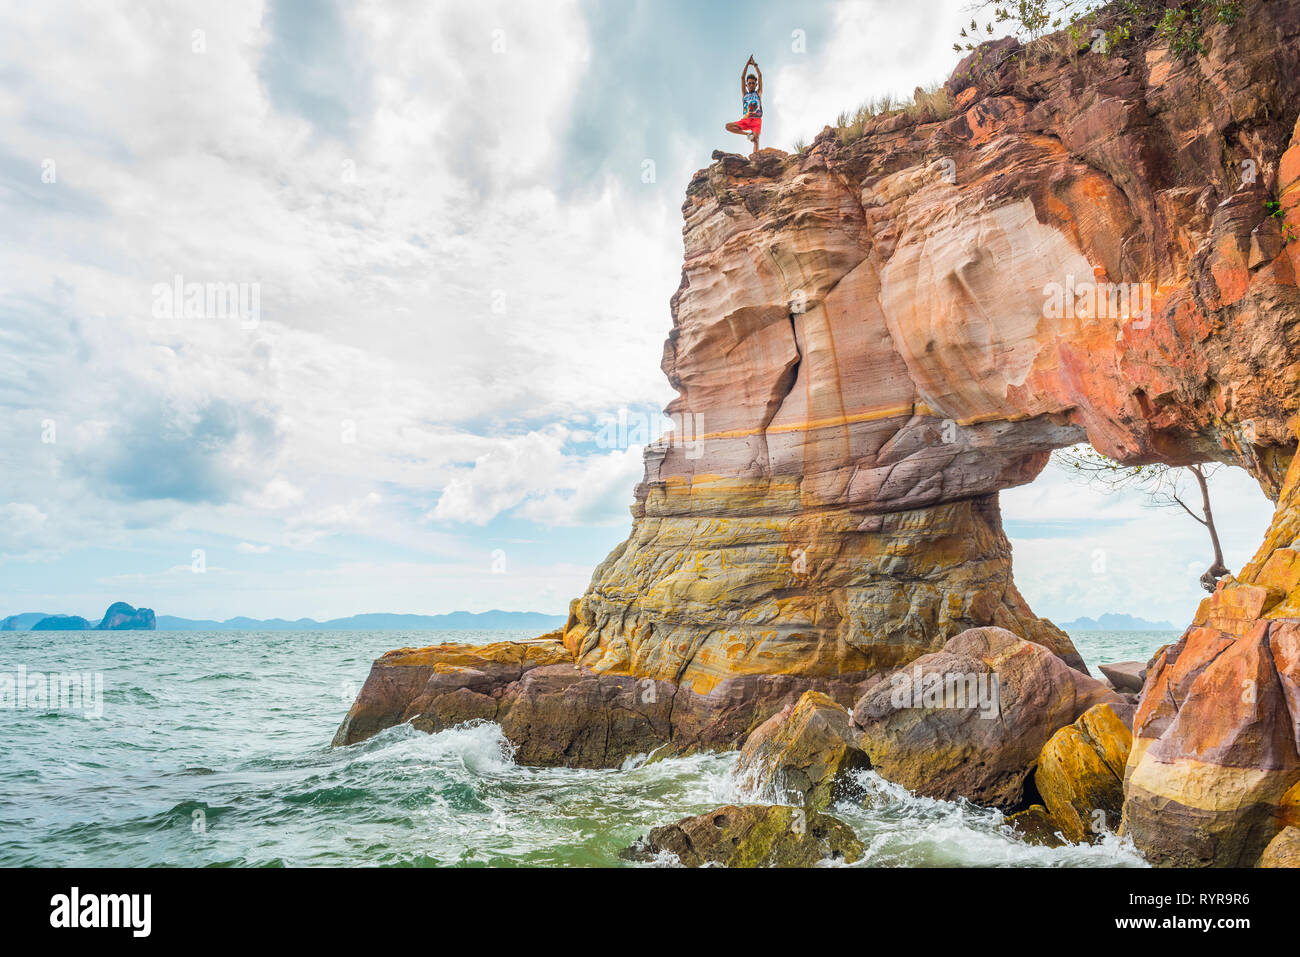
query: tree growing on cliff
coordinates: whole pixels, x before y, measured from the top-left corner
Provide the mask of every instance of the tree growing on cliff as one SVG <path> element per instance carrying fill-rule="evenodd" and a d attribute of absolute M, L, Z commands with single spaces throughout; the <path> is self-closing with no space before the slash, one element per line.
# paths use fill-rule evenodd
<path fill-rule="evenodd" d="M 1154 507 L 1178 507 L 1207 529 L 1213 550 L 1213 562 L 1200 578 L 1202 586 L 1212 593 L 1218 580 L 1228 573 L 1209 497 L 1208 479 L 1222 467 L 1217 464 L 1195 464 L 1187 466 L 1172 466 L 1159 463 L 1147 465 L 1126 465 L 1109 458 L 1088 445 L 1079 445 L 1053 452 L 1053 461 L 1068 473 L 1083 478 L 1091 485 L 1108 493 L 1124 490 L 1136 491 L 1144 495 L 1148 504 Z M 1200 515 L 1185 502 L 1188 480 L 1193 483 L 1200 497 Z"/>

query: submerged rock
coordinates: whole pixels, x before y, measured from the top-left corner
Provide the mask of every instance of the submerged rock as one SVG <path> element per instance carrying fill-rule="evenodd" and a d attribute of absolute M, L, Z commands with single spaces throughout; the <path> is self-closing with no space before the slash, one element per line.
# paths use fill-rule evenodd
<path fill-rule="evenodd" d="M 1029 843 L 1050 847 L 1059 847 L 1066 843 L 1059 833 L 1059 826 L 1045 807 L 1040 804 L 1032 804 L 1028 808 L 1008 816 L 1007 823 Z"/>
<path fill-rule="evenodd" d="M 1056 732 L 1043 747 L 1034 776 L 1035 786 L 1058 830 L 1069 840 L 1076 843 L 1096 839 L 1104 833 L 1118 830 L 1123 804 L 1123 774 L 1132 743 L 1131 733 L 1109 704 L 1098 704 L 1087 710 L 1072 724 Z"/>
<path fill-rule="evenodd" d="M 865 849 L 849 826 L 831 816 L 804 809 L 777 805 L 729 805 L 652 830 L 647 837 L 622 853 L 628 859 L 648 861 L 665 852 L 672 853 L 684 867 L 713 865 L 731 868 L 779 867 L 812 867 L 823 861 L 853 863 L 861 858 Z"/>
<path fill-rule="evenodd" d="M 967 630 L 949 641 L 941 652 L 925 656 L 874 686 L 854 707 L 853 724 L 862 731 L 861 746 L 877 773 L 921 795 L 950 800 L 962 797 L 978 804 L 1012 810 L 1022 803 L 1025 782 L 1049 737 L 1095 704 L 1108 703 L 1118 714 L 1129 710 L 1128 703 L 1097 680 L 1073 670 L 1049 650 L 997 627 Z"/>
<path fill-rule="evenodd" d="M 816 810 L 825 809 L 848 789 L 846 778 L 851 771 L 871 766 L 866 755 L 857 744 L 860 733 L 851 727 L 849 710 L 824 694 L 810 691 L 765 722 L 746 739 L 739 758 L 736 774 L 758 796 L 768 796 L 804 804 Z"/>

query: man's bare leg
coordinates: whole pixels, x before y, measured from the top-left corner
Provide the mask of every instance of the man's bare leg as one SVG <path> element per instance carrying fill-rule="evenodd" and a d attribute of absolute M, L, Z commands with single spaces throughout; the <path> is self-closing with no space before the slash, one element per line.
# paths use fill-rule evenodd
<path fill-rule="evenodd" d="M 753 143 L 753 151 L 751 154 L 751 158 L 756 157 L 760 149 L 759 142 L 759 132 L 754 132 L 749 136 Z"/>

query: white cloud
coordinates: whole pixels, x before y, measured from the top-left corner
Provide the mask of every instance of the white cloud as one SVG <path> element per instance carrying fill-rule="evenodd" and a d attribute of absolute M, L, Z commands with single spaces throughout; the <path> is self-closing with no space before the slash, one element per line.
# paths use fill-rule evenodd
<path fill-rule="evenodd" d="M 448 483 L 428 517 L 441 521 L 454 521 L 482 525 L 502 514 L 514 511 L 520 516 L 551 526 L 627 523 L 633 486 L 642 476 L 642 454 L 640 446 L 590 454 L 565 454 L 564 445 L 571 436 L 567 430 L 558 428 L 498 441 L 492 450 L 477 458 L 473 464 Z"/>
<path fill-rule="evenodd" d="M 772 126 L 788 136 L 787 145 L 799 137 L 809 141 L 826 125 L 833 125 L 840 111 L 852 111 L 865 101 L 888 93 L 910 102 L 915 88 L 946 80 L 959 59 L 951 48 L 969 14 L 969 6 L 952 0 L 913 0 L 907 3 L 889 4 L 874 0 L 847 0 L 836 5 L 834 22 L 824 45 L 812 44 L 808 54 L 780 70 L 771 87 L 781 95 L 771 97 Z"/>

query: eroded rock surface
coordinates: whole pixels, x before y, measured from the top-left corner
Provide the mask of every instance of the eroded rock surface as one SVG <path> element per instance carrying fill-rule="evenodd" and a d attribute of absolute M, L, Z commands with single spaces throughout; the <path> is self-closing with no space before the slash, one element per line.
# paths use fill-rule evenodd
<path fill-rule="evenodd" d="M 1183 866 L 1251 866 L 1282 825 L 1289 794 L 1300 781 L 1300 622 L 1268 617 L 1287 592 L 1266 585 L 1227 581 L 1204 603 L 1193 628 L 1160 655 L 1148 677 L 1134 727 L 1134 745 L 1125 772 L 1124 826 L 1139 848 L 1155 863 Z M 1281 581 L 1251 564 L 1243 573 L 1261 581 Z M 1275 570 L 1282 562 L 1280 549 L 1268 559 Z M 1300 566 L 1296 568 L 1292 591 L 1300 584 Z"/>
<path fill-rule="evenodd" d="M 821 862 L 853 863 L 861 858 L 864 848 L 849 826 L 828 815 L 793 807 L 776 805 L 729 805 L 652 830 L 648 837 L 625 852 L 627 857 L 638 860 L 652 860 L 668 851 L 684 867 L 712 866 L 734 868 L 777 867 L 812 867 Z"/>
<path fill-rule="evenodd" d="M 1268 843 L 1256 866 L 1263 868 L 1300 868 L 1300 828 L 1291 826 L 1283 829 Z"/>

